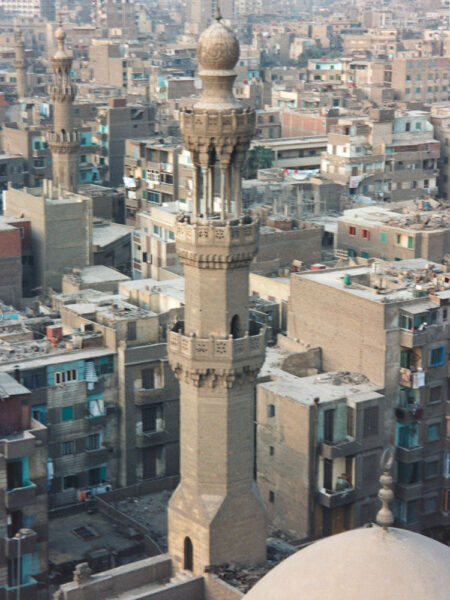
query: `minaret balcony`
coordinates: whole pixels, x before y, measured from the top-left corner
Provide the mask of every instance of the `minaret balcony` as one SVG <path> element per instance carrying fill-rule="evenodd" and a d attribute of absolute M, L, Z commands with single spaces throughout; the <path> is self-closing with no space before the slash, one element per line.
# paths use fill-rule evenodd
<path fill-rule="evenodd" d="M 251 261 L 256 253 L 259 239 L 259 219 L 248 216 L 239 218 L 222 220 L 204 219 L 199 218 L 191 221 L 189 218 L 176 224 L 176 242 L 177 252 L 182 262 L 188 262 L 192 261 L 205 263 L 214 262 L 225 265 L 237 261 Z"/>
<path fill-rule="evenodd" d="M 80 145 L 80 134 L 76 129 L 71 131 L 52 131 L 48 132 L 47 136 L 47 140 L 49 144 L 54 145 Z"/>
<path fill-rule="evenodd" d="M 265 329 L 261 327 L 254 335 L 246 335 L 241 338 L 230 337 L 226 339 L 212 338 L 199 338 L 193 335 L 185 335 L 183 331 L 183 324 L 179 323 L 180 331 L 173 330 L 169 332 L 168 346 L 169 358 L 172 364 L 188 361 L 195 364 L 196 369 L 205 371 L 213 369 L 217 371 L 221 369 L 227 370 L 242 367 L 256 363 L 261 366 L 264 359 L 265 347 Z"/>
<path fill-rule="evenodd" d="M 191 138 L 199 139 L 204 138 L 216 138 L 219 136 L 236 136 L 240 137 L 248 135 L 249 138 L 253 136 L 255 127 L 255 110 L 252 108 L 245 108 L 239 107 L 222 111 L 207 111 L 194 108 L 195 109 L 184 109 L 180 111 L 180 127 L 184 140 Z"/>

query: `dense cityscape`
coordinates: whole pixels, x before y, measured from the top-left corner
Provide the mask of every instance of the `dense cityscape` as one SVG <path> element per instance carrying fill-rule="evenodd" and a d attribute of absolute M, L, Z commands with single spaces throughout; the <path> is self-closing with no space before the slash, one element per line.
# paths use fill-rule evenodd
<path fill-rule="evenodd" d="M 383 594 L 394 600 L 448 600 L 450 591 L 450 0 L 0 0 L 0 600 L 376 600 Z"/>

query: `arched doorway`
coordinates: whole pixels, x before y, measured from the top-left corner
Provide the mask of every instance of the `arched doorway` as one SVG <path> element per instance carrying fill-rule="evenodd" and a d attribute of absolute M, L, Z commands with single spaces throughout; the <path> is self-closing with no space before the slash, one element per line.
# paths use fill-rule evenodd
<path fill-rule="evenodd" d="M 231 320 L 230 327 L 230 332 L 233 338 L 238 338 L 239 336 L 240 325 L 239 321 L 239 317 L 238 315 L 234 315 Z"/>
<path fill-rule="evenodd" d="M 191 539 L 187 536 L 184 541 L 184 569 L 192 571 L 193 569 L 193 547 Z"/>

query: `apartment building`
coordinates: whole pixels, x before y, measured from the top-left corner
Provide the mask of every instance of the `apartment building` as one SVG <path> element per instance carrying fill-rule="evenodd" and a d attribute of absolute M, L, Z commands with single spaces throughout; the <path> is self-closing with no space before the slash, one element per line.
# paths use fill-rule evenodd
<path fill-rule="evenodd" d="M 353 257 L 374 258 L 391 261 L 406 260 L 416 258 L 421 258 L 435 262 L 442 263 L 450 247 L 450 222 L 448 208 L 431 199 L 417 202 L 410 201 L 388 208 L 384 206 L 371 206 L 345 210 L 342 216 L 337 219 L 337 247 Z"/>
<path fill-rule="evenodd" d="M 126 192 L 127 223 L 135 225 L 137 212 L 141 209 L 145 209 L 148 202 L 152 205 L 159 205 L 179 201 L 185 203 L 191 198 L 193 188 L 192 184 L 193 170 L 189 156 L 178 143 L 158 138 L 144 139 L 128 139 L 125 144 L 124 181 Z"/>
<path fill-rule="evenodd" d="M 0 359 L 0 373 L 13 373 L 31 392 L 31 414 L 48 428 L 48 472 L 50 505 L 55 507 L 74 503 L 117 486 L 128 486 L 143 479 L 178 474 L 178 386 L 167 362 L 165 336 L 167 323 L 182 310 L 178 289 L 175 285 L 176 299 L 170 294 L 174 286 L 162 293 L 148 292 L 157 283 L 148 279 L 139 289 L 138 285 L 120 289 L 118 293 L 105 293 L 90 289 L 54 296 L 54 306 L 61 314 L 61 320 L 48 325 L 45 339 L 34 340 L 29 338 L 9 342 L 14 349 L 14 359 L 5 351 Z"/>
<path fill-rule="evenodd" d="M 1 496 L 0 509 L 0 596 L 5 599 L 20 598 L 24 600 L 44 600 L 47 596 L 47 591 L 45 586 L 48 567 L 47 460 L 47 429 L 43 423 L 33 418 L 30 391 L 12 376 L 0 371 L 0 492 Z"/>
<path fill-rule="evenodd" d="M 344 79 L 345 63 L 341 60 L 328 60 L 324 58 L 320 60 L 309 60 L 307 67 L 307 82 L 316 82 L 325 83 L 332 86 L 337 85 L 341 85 Z"/>
<path fill-rule="evenodd" d="M 434 128 L 435 137 L 440 141 L 441 146 L 441 154 L 438 165 L 439 169 L 438 183 L 439 193 L 442 198 L 448 200 L 450 199 L 450 105 L 441 104 L 431 106 L 431 122 Z"/>
<path fill-rule="evenodd" d="M 54 20 L 55 16 L 55 4 L 54 0 L 0 0 L 0 9 L 6 14 L 21 17 L 35 18 L 42 17 L 48 20 Z"/>
<path fill-rule="evenodd" d="M 386 399 L 382 420 L 384 445 L 397 445 L 396 518 L 398 525 L 422 531 L 449 524 L 448 501 L 449 478 L 448 437 L 448 353 L 450 340 L 448 299 L 450 278 L 443 267 L 422 258 L 388 263 L 376 262 L 369 265 L 292 274 L 288 319 L 288 336 L 311 346 L 320 346 L 323 370 L 342 370 L 359 372 L 379 387 Z"/>
<path fill-rule="evenodd" d="M 136 104 L 127 105 L 127 98 L 110 98 L 107 106 L 98 109 L 95 121 L 93 140 L 98 147 L 94 160 L 102 181 L 107 182 L 112 186 L 118 186 L 123 183 L 125 148 L 125 140 L 138 137 L 147 138 L 154 134 L 155 107 Z"/>
<path fill-rule="evenodd" d="M 301 377 L 283 370 L 282 365 L 287 353 L 276 348 L 269 350 L 262 376 L 267 375 L 270 380 L 257 385 L 257 481 L 272 527 L 287 533 L 295 539 L 313 539 L 334 534 L 363 525 L 375 517 L 377 506 L 377 474 L 380 455 L 383 446 L 381 421 L 383 408 L 383 397 L 377 386 L 358 374 L 327 373 Z"/>
<path fill-rule="evenodd" d="M 347 187 L 350 198 L 360 196 L 367 196 L 375 199 L 393 201 L 419 199 L 437 193 L 438 162 L 440 155 L 440 142 L 434 136 L 433 127 L 427 114 L 420 111 L 412 111 L 394 114 L 392 109 L 370 109 L 369 118 L 340 118 L 329 134 L 326 152 L 322 155 L 321 170 L 322 175 Z"/>
<path fill-rule="evenodd" d="M 438 56 L 426 58 L 418 58 L 411 56 L 409 57 L 397 57 L 392 60 L 392 87 L 395 91 L 396 95 L 396 99 L 409 102 L 420 102 L 428 104 L 447 101 L 450 99 L 450 56 Z"/>
<path fill-rule="evenodd" d="M 321 154 L 327 149 L 327 138 L 323 136 L 310 136 L 312 137 L 289 138 L 282 138 L 271 140 L 254 140 L 251 147 L 260 146 L 273 150 L 274 155 L 272 167 L 302 170 L 315 169 L 319 169 L 321 162 Z"/>

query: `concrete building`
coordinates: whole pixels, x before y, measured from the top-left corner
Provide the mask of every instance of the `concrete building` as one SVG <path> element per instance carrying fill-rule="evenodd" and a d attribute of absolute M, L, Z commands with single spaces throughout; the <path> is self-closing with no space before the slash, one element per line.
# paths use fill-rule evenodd
<path fill-rule="evenodd" d="M 328 136 L 327 148 L 322 157 L 321 174 L 331 180 L 346 186 L 350 197 L 364 196 L 380 200 L 393 201 L 418 199 L 437 192 L 437 164 L 440 154 L 440 143 L 434 136 L 433 127 L 427 114 L 419 111 L 413 111 L 396 114 L 391 109 L 371 109 L 369 118 L 340 118 Z"/>
<path fill-rule="evenodd" d="M 397 57 L 392 60 L 392 81 L 391 86 L 395 91 L 396 99 L 409 102 L 420 102 L 428 104 L 447 101 L 450 99 L 449 89 L 450 57 L 446 56 L 436 56 L 425 58 L 420 58 L 410 56 L 403 58 Z"/>
<path fill-rule="evenodd" d="M 442 266 L 422 259 L 413 259 L 397 262 L 319 271 L 292 275 L 288 322 L 288 337 L 301 340 L 303 344 L 321 345 L 323 370 L 347 370 L 361 373 L 377 385 L 387 400 L 382 421 L 384 444 L 397 444 L 396 519 L 403 526 L 423 531 L 437 526 L 448 526 L 448 474 L 442 476 L 442 467 L 447 474 L 447 433 L 445 427 L 448 380 L 447 356 L 449 340 L 448 305 L 449 277 Z"/>
<path fill-rule="evenodd" d="M 1 0 L 0 5 L 0 9 L 6 14 L 21 17 L 26 17 L 30 18 L 43 17 L 48 20 L 54 20 L 55 16 L 55 0 Z"/>
<path fill-rule="evenodd" d="M 32 416 L 30 391 L 18 382 L 14 377 L 2 372 L 0 376 L 0 394 L 1 398 L 0 413 L 0 486 L 1 496 L 0 515 L 1 519 L 0 536 L 2 551 L 0 557 L 0 596 L 5 599 L 19 596 L 25 600 L 43 600 L 48 596 L 45 588 L 48 565 L 47 464 L 47 427 Z"/>
<path fill-rule="evenodd" d="M 337 248 L 344 251 L 350 256 L 360 256 L 364 258 L 377 258 L 388 261 L 421 258 L 435 262 L 442 263 L 450 245 L 450 221 L 447 208 L 431 199 L 423 201 L 399 203 L 390 209 L 385 206 L 372 206 L 355 209 L 345 210 L 343 215 L 337 219 Z"/>
<path fill-rule="evenodd" d="M 126 98 L 110 98 L 107 106 L 102 108 L 97 111 L 95 126 L 94 141 L 99 147 L 95 160 L 102 181 L 107 182 L 112 186 L 122 185 L 124 172 L 125 140 L 138 137 L 147 138 L 154 134 L 155 109 L 151 106 L 134 104 L 128 105 Z"/>
<path fill-rule="evenodd" d="M 308 353 L 291 354 L 278 348 L 270 349 L 261 376 L 269 380 L 257 385 L 257 479 L 271 525 L 296 539 L 311 539 L 334 534 L 363 525 L 375 517 L 378 490 L 376 472 L 383 446 L 381 421 L 383 410 L 383 397 L 378 388 L 364 377 L 356 374 L 328 373 L 304 376 L 320 368 L 320 350 L 311 349 Z M 284 362 L 290 373 L 283 370 Z M 295 376 L 295 371 L 303 376 Z"/>
<path fill-rule="evenodd" d="M 258 146 L 262 146 L 270 149 L 274 152 L 273 167 L 302 170 L 316 169 L 320 168 L 322 152 L 326 151 L 327 143 L 327 138 L 322 136 L 320 137 L 284 138 L 269 140 L 257 140 L 252 143 L 252 147 Z"/>
<path fill-rule="evenodd" d="M 232 561 L 244 565 L 253 565 L 265 559 L 266 551 L 265 513 L 253 476 L 253 407 L 254 381 L 264 358 L 264 332 L 248 320 L 249 265 L 257 250 L 258 219 L 242 215 L 241 190 L 241 168 L 255 128 L 255 113 L 253 109 L 244 109 L 233 96 L 234 68 L 239 58 L 239 45 L 236 37 L 222 22 L 218 13 L 215 23 L 201 35 L 197 50 L 203 87 L 202 97 L 192 108 L 180 111 L 180 125 L 186 147 L 190 151 L 194 168 L 193 210 L 191 215 L 179 215 L 175 235 L 177 252 L 185 270 L 186 300 L 184 322 L 180 322 L 168 333 L 169 361 L 180 382 L 180 452 L 181 480 L 169 503 L 169 549 L 175 570 L 186 569 L 198 575 L 203 574 L 206 567 Z M 217 175 L 216 162 L 220 173 L 220 199 L 217 211 L 214 201 L 214 180 Z"/>
<path fill-rule="evenodd" d="M 69 193 L 63 190 L 59 196 L 49 181 L 45 180 L 43 188 L 27 189 L 15 189 L 11 187 L 5 192 L 5 214 L 15 218 L 20 216 L 31 222 L 33 259 L 33 282 L 29 284 L 29 289 L 42 290 L 49 288 L 60 291 L 63 274 L 73 268 L 80 268 L 91 264 L 92 222 L 92 200 L 87 196 Z"/>
<path fill-rule="evenodd" d="M 102 265 L 114 268 L 127 275 L 131 275 L 131 242 L 132 228 L 127 226 L 102 221 L 96 222 L 94 220 L 92 231 L 92 260 L 94 265 Z"/>
<path fill-rule="evenodd" d="M 439 193 L 442 198 L 448 201 L 450 198 L 450 107 L 448 105 L 438 105 L 431 106 L 431 121 L 434 128 L 435 137 L 440 141 L 441 147 L 441 155 L 439 161 L 439 170 L 438 183 Z"/>

